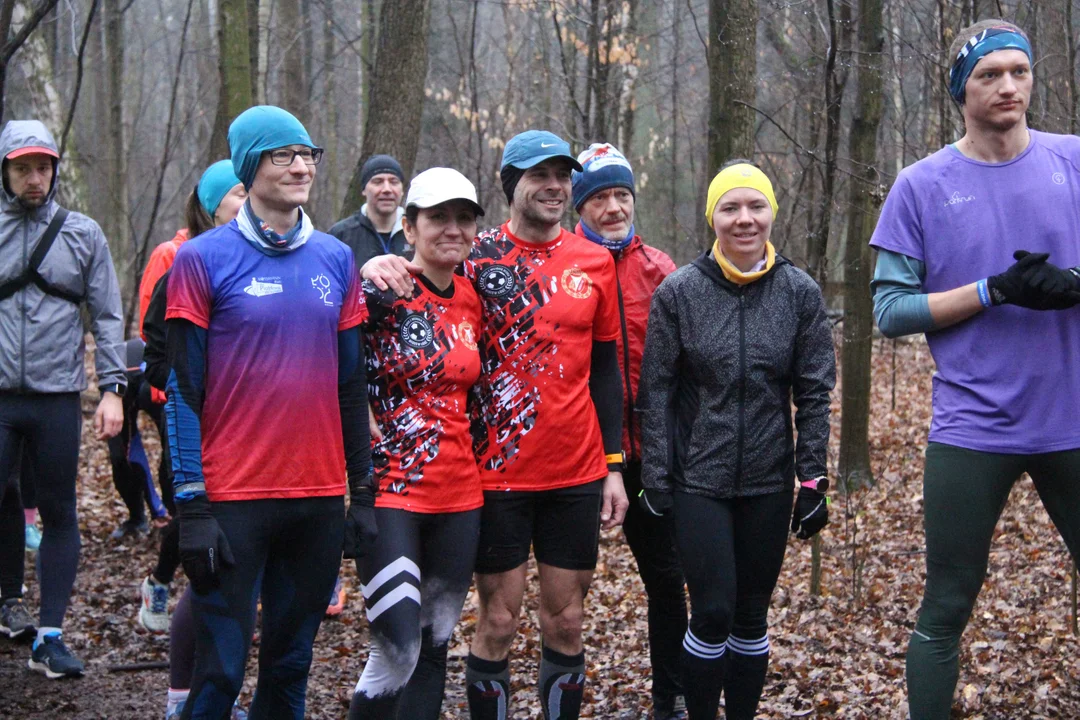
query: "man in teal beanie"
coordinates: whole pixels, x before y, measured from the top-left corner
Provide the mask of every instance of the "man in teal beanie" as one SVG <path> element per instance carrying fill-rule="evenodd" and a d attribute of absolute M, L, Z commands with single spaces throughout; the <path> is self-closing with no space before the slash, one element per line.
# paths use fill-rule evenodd
<path fill-rule="evenodd" d="M 268 151 L 295 145 L 304 145 L 319 152 L 320 157 L 322 152 L 312 141 L 305 127 L 295 116 L 279 107 L 263 105 L 250 108 L 239 115 L 229 127 L 228 140 L 234 170 L 238 179 L 249 189 L 254 179 L 262 154 Z"/>

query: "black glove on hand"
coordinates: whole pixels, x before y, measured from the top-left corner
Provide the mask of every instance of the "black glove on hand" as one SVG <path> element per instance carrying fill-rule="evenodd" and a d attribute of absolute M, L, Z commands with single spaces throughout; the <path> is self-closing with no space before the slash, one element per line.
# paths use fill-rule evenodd
<path fill-rule="evenodd" d="M 828 524 L 828 506 L 826 493 L 804 486 L 800 486 L 792 518 L 791 529 L 798 539 L 808 539 L 815 535 Z"/>
<path fill-rule="evenodd" d="M 349 507 L 346 513 L 344 532 L 343 554 L 344 558 L 360 560 L 366 556 L 377 538 L 378 532 L 375 516 L 374 507 L 375 500 L 374 493 L 370 487 L 363 487 L 351 493 Z"/>
<path fill-rule="evenodd" d="M 1025 251 L 1016 251 L 1013 256 L 1017 261 L 1004 272 L 987 278 L 987 287 L 993 305 L 1012 304 L 1031 309 L 1040 309 L 1042 299 L 1039 294 L 1030 291 L 1024 279 L 1024 273 L 1028 270 L 1045 263 L 1050 254 L 1046 253 L 1029 253 Z"/>
<path fill-rule="evenodd" d="M 179 548 L 182 565 L 192 587 L 197 594 L 206 595 L 220 585 L 220 572 L 224 564 L 230 566 L 234 564 L 234 559 L 224 533 L 210 511 L 210 504 L 206 496 L 201 496 L 177 505 L 179 529 Z"/>
<path fill-rule="evenodd" d="M 1037 302 L 1039 310 L 1053 310 L 1068 309 L 1080 303 L 1080 276 L 1076 269 L 1062 269 L 1046 261 L 1027 268 L 1022 275 L 1025 286 L 1025 292 L 1031 295 L 1033 302 Z M 1013 254 L 1019 260 L 1031 255 L 1027 251 L 1019 250 Z"/>
<path fill-rule="evenodd" d="M 638 499 L 639 505 L 644 511 L 653 516 L 658 517 L 663 517 L 670 514 L 673 504 L 673 497 L 671 493 L 657 490 L 643 489 L 639 494 Z"/>

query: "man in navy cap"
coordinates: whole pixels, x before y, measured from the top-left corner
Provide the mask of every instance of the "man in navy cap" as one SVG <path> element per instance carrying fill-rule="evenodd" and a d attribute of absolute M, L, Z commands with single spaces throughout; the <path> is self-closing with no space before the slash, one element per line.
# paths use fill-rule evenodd
<path fill-rule="evenodd" d="M 571 171 L 582 169 L 565 141 L 550 132 L 531 130 L 515 136 L 506 144 L 500 174 L 511 213 L 508 223 L 479 234 L 463 270 L 481 296 L 484 322 L 478 343 L 483 366 L 474 425 L 474 445 L 485 495 L 476 570 L 480 609 L 466 674 L 470 713 L 473 720 L 502 719 L 509 716 L 509 651 L 516 634 L 526 583 L 530 547 L 534 548 L 540 579 L 540 623 L 543 643 L 538 686 L 545 718 L 578 718 L 586 675 L 582 630 L 585 598 L 597 560 L 599 530 L 621 524 L 628 505 L 621 476 L 622 391 L 615 345 L 620 331 L 614 260 L 608 251 L 563 229 L 560 224 L 571 201 Z M 364 275 L 382 289 L 390 287 L 404 295 L 412 285 L 409 262 L 385 255 L 365 265 Z"/>
<path fill-rule="evenodd" d="M 358 268 L 375 256 L 389 253 L 408 258 L 412 258 L 412 247 L 406 242 L 401 221 L 404 211 L 400 206 L 403 197 L 405 179 L 403 171 L 397 160 L 389 155 L 377 154 L 370 157 L 361 168 L 361 182 L 365 203 L 356 212 L 333 225 L 329 232 L 351 248 Z"/>

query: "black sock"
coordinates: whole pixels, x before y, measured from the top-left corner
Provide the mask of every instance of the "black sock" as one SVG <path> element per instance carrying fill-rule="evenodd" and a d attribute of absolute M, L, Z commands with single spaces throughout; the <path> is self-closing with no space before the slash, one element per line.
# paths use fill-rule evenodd
<path fill-rule="evenodd" d="M 725 712 L 727 720 L 753 720 L 764 687 L 769 655 L 769 646 L 768 635 L 749 641 L 730 635 L 728 639 L 728 666 L 724 681 Z"/>
<path fill-rule="evenodd" d="M 539 678 L 540 699 L 545 720 L 578 720 L 585 683 L 584 651 L 572 656 L 563 654 L 545 646 L 542 649 Z"/>
<path fill-rule="evenodd" d="M 726 643 L 707 643 L 694 636 L 692 630 L 688 630 L 683 643 L 682 659 L 684 695 L 690 720 L 713 720 L 717 717 L 720 697 L 723 686 L 728 658 Z"/>
<path fill-rule="evenodd" d="M 485 660 L 470 653 L 467 660 L 466 675 L 467 696 L 471 720 L 506 720 L 509 714 L 509 666 L 508 659 L 498 660 Z"/>

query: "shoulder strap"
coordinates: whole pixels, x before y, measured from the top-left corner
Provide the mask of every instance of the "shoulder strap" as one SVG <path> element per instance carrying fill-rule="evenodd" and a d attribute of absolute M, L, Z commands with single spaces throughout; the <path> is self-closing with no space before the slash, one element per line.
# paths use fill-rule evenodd
<path fill-rule="evenodd" d="M 18 276 L 0 286 L 0 300 L 4 300 L 14 294 L 27 285 L 33 283 L 41 287 L 43 291 L 77 303 L 78 299 L 71 295 L 50 287 L 38 274 L 38 269 L 54 243 L 69 213 L 67 209 L 59 206 L 45 232 L 39 240 L 30 258 L 26 269 Z"/>

